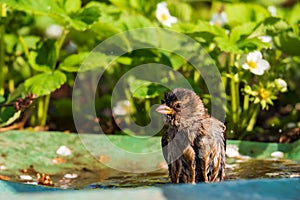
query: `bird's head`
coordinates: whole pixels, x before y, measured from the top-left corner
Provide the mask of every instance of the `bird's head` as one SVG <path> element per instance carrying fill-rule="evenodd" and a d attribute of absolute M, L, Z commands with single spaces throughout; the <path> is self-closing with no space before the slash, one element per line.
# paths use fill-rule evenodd
<path fill-rule="evenodd" d="M 192 91 L 187 89 L 177 88 L 172 91 L 165 94 L 164 98 L 161 105 L 156 109 L 157 112 L 164 115 L 166 123 L 176 127 L 180 127 L 185 128 L 183 127 L 189 126 L 196 122 L 204 118 L 208 115 L 207 111 L 198 95 Z"/>

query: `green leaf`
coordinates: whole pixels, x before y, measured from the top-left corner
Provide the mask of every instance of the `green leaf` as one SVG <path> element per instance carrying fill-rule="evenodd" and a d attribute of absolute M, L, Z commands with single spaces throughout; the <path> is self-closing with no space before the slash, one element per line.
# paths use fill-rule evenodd
<path fill-rule="evenodd" d="M 168 7 L 170 11 L 171 15 L 173 15 L 179 18 L 184 21 L 190 21 L 193 13 L 193 10 L 190 4 L 182 2 L 177 2 L 173 4 L 170 4 Z"/>
<path fill-rule="evenodd" d="M 172 65 L 172 68 L 175 70 L 177 70 L 181 68 L 184 63 L 185 65 L 185 60 L 180 56 L 176 54 L 171 54 L 171 56 L 169 56 L 169 59 Z"/>
<path fill-rule="evenodd" d="M 257 23 L 249 22 L 247 23 L 246 23 L 242 25 L 237 26 L 232 29 L 230 33 L 230 40 L 233 44 L 234 43 L 246 37 L 252 33 L 254 28 L 255 28 L 256 24 Z"/>
<path fill-rule="evenodd" d="M 65 3 L 65 9 L 68 14 L 73 13 L 75 13 L 79 11 L 81 7 L 81 0 L 66 0 Z"/>
<path fill-rule="evenodd" d="M 131 93 L 133 97 L 140 99 L 154 98 L 158 96 L 163 92 L 165 91 L 165 88 L 159 85 L 153 83 L 149 81 L 145 80 L 136 79 L 135 77 L 130 77 L 129 79 L 128 77 L 129 88 Z"/>
<path fill-rule="evenodd" d="M 123 24 L 124 30 L 128 30 L 135 29 L 139 28 L 152 27 L 154 26 L 152 22 L 147 18 L 141 15 L 134 15 L 130 16 L 125 16 L 121 17 L 120 22 Z"/>
<path fill-rule="evenodd" d="M 99 68 L 103 68 L 105 67 L 111 62 L 115 59 L 116 59 L 116 56 L 110 56 L 102 53 L 96 52 L 91 52 L 83 62 L 79 70 L 77 71 L 84 71 L 91 70 Z"/>
<path fill-rule="evenodd" d="M 54 40 L 50 40 L 50 39 L 43 43 L 43 44 L 37 51 L 38 54 L 36 58 L 36 63 L 39 65 L 46 65 L 52 68 L 54 68 L 56 64 L 57 55 L 56 54 L 56 41 Z"/>
<path fill-rule="evenodd" d="M 58 18 L 63 21 L 68 21 L 72 20 L 70 18 L 65 11 L 63 7 L 60 6 L 58 1 L 50 0 L 44 0 L 40 1 L 34 0 L 2 0 L 2 2 L 17 10 L 20 10 L 26 12 L 44 15 L 49 15 L 47 16 Z"/>
<path fill-rule="evenodd" d="M 74 20 L 72 22 L 72 26 L 76 29 L 81 31 L 87 29 L 89 26 L 90 25 L 99 20 L 100 15 L 100 11 L 99 7 L 95 6 L 90 6 L 92 7 L 84 7 L 82 11 L 74 16 Z"/>
<path fill-rule="evenodd" d="M 223 37 L 216 37 L 215 40 L 217 42 L 218 46 L 221 50 L 221 51 L 228 52 L 237 53 L 235 54 L 243 53 L 243 51 L 237 47 L 239 46 L 235 45 L 237 44 L 232 42 L 228 39 L 224 39 Z"/>
<path fill-rule="evenodd" d="M 27 48 L 30 49 L 36 49 L 37 45 L 41 38 L 36 36 L 30 35 L 28 36 L 24 36 L 23 38 Z M 23 52 L 23 50 L 22 46 L 18 41 L 17 45 L 16 50 L 22 52 Z"/>
<path fill-rule="evenodd" d="M 66 82 L 66 75 L 60 71 L 56 70 L 58 71 L 51 72 L 47 72 L 33 76 L 33 77 L 26 80 L 24 84 L 26 91 L 30 92 L 35 95 L 40 96 L 49 94 L 59 88 L 60 88 L 60 86 Z"/>
<path fill-rule="evenodd" d="M 4 109 L 4 111 L 1 111 L 0 122 L 0 127 L 2 127 L 7 126 L 11 124 L 19 118 L 21 114 L 21 111 L 15 111 L 15 109 L 11 107 L 11 108 Z"/>
<path fill-rule="evenodd" d="M 271 43 L 266 43 L 257 38 L 249 38 L 251 39 L 246 39 L 238 42 L 237 44 L 238 48 L 244 51 L 244 52 L 248 52 L 260 49 L 267 48 L 271 48 Z"/>
<path fill-rule="evenodd" d="M 80 53 L 71 55 L 65 58 L 61 64 L 60 64 L 59 68 L 64 71 L 71 72 L 78 72 L 79 69 L 82 64 L 87 57 L 88 57 L 89 53 L 90 52 L 82 52 Z"/>
<path fill-rule="evenodd" d="M 299 24 L 300 20 L 300 14 L 299 16 L 300 10 L 300 3 L 297 3 L 297 4 L 293 6 L 292 10 L 289 15 L 288 20 L 290 23 L 291 24 Z"/>
<path fill-rule="evenodd" d="M 249 22 L 258 22 L 263 20 L 270 15 L 266 8 L 256 4 L 244 3 L 236 3 L 234 4 L 226 4 L 225 9 L 226 15 L 227 13 L 228 23 L 230 26 L 234 26 L 238 24 L 243 24 Z"/>
<path fill-rule="evenodd" d="M 121 56 L 123 57 L 119 57 L 117 60 L 119 64 L 120 63 L 124 65 L 131 65 L 133 61 L 134 60 L 130 57 Z"/>
<path fill-rule="evenodd" d="M 40 65 L 36 63 L 36 59 L 38 55 L 39 54 L 35 51 L 31 51 L 29 54 L 28 61 L 31 67 L 35 70 L 39 72 L 47 72 L 51 71 L 51 67 L 47 65 Z"/>
<path fill-rule="evenodd" d="M 268 35 L 273 36 L 290 29 L 290 25 L 284 20 L 280 18 L 274 17 L 269 17 L 260 23 L 260 24 L 256 29 L 251 35 L 251 37 L 254 37 Z"/>
<path fill-rule="evenodd" d="M 1 95 L 0 96 L 0 103 L 1 103 L 5 102 L 5 98 Z"/>
<path fill-rule="evenodd" d="M 31 51 L 29 54 L 29 62 L 33 69 L 37 70 L 38 71 L 50 71 L 55 67 L 56 63 L 57 56 L 56 53 L 56 41 L 54 40 L 48 40 L 42 44 L 40 48 L 39 48 L 35 51 Z"/>
<path fill-rule="evenodd" d="M 300 56 L 300 50 L 299 52 L 300 46 L 300 37 L 298 36 L 293 32 L 285 32 L 275 37 L 274 38 L 274 43 L 276 47 L 285 53 L 291 55 Z"/>
<path fill-rule="evenodd" d="M 115 26 L 110 23 L 96 22 L 91 26 L 90 30 L 97 34 L 106 38 L 118 33 L 121 32 L 121 29 Z"/>

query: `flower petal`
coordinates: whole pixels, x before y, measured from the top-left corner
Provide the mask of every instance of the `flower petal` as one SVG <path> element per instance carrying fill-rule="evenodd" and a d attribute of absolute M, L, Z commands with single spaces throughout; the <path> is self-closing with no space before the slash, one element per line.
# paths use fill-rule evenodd
<path fill-rule="evenodd" d="M 157 4 L 157 9 L 163 8 L 167 8 L 167 2 L 163 1 L 165 2 L 161 2 Z"/>
<path fill-rule="evenodd" d="M 245 62 L 242 66 L 242 68 L 248 70 L 250 68 L 248 64 L 246 63 Z"/>
<path fill-rule="evenodd" d="M 250 61 L 256 62 L 260 60 L 261 58 L 262 60 L 262 56 L 261 52 L 257 51 L 253 51 L 255 52 L 251 52 L 247 55 L 247 59 L 248 63 Z"/>
<path fill-rule="evenodd" d="M 264 70 L 262 68 L 256 67 L 258 68 L 250 68 L 250 70 L 253 74 L 258 75 L 263 75 L 264 74 Z"/>
<path fill-rule="evenodd" d="M 270 66 L 269 62 L 263 59 L 262 59 L 258 61 L 257 64 L 258 68 L 263 68 L 261 69 L 266 70 L 270 68 Z"/>

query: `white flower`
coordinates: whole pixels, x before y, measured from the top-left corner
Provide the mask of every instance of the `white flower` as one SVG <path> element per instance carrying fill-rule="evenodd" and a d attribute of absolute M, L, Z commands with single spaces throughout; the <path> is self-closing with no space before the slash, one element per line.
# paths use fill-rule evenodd
<path fill-rule="evenodd" d="M 276 16 L 277 11 L 275 6 L 268 6 L 268 10 L 271 15 L 272 16 Z"/>
<path fill-rule="evenodd" d="M 61 26 L 56 24 L 51 24 L 53 25 L 48 26 L 46 29 L 45 33 L 48 38 L 56 39 L 60 38 L 63 32 L 63 30 Z"/>
<path fill-rule="evenodd" d="M 220 13 L 215 13 L 212 15 L 209 23 L 212 25 L 217 25 L 222 27 L 223 26 L 228 22 L 226 13 L 223 11 Z"/>
<path fill-rule="evenodd" d="M 262 42 L 267 43 L 271 43 L 272 41 L 272 37 L 267 35 L 263 36 L 260 36 L 258 37 Z"/>
<path fill-rule="evenodd" d="M 156 9 L 156 17 L 160 23 L 161 23 L 165 26 L 170 27 L 173 26 L 171 25 L 177 22 L 177 18 L 170 15 L 169 11 L 167 7 L 167 3 L 165 2 L 160 2 L 162 3 L 158 3 Z"/>
<path fill-rule="evenodd" d="M 242 66 L 244 69 L 249 70 L 250 70 L 251 73 L 258 75 L 263 75 L 264 71 L 268 69 L 269 69 L 270 65 L 269 65 L 268 61 L 264 60 L 262 57 L 262 56 L 261 52 L 257 51 L 255 51 L 248 54 L 247 53 L 246 61 Z"/>
<path fill-rule="evenodd" d="M 115 107 L 113 107 L 113 114 L 117 116 L 122 116 L 130 114 L 130 102 L 127 100 L 121 100 L 123 101 L 118 101 Z"/>
<path fill-rule="evenodd" d="M 287 90 L 287 85 L 286 81 L 280 78 L 276 79 L 275 80 L 275 84 L 277 88 L 280 92 L 286 92 Z"/>

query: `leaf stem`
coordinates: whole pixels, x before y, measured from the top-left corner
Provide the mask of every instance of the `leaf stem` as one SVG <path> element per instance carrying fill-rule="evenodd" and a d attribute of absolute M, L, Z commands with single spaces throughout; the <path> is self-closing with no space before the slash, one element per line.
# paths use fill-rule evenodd
<path fill-rule="evenodd" d="M 46 124 L 48 111 L 50 100 L 50 94 L 49 94 L 45 96 L 44 99 L 44 106 L 43 110 L 44 110 L 40 123 L 41 126 L 45 126 Z"/>
<path fill-rule="evenodd" d="M 5 89 L 4 91 L 5 75 L 5 68 L 4 64 L 5 48 L 4 39 L 5 31 L 5 27 L 4 25 L 0 25 L 0 95 L 4 95 Z M 4 3 L 0 3 L 0 17 L 6 17 L 6 4 Z"/>
<path fill-rule="evenodd" d="M 57 44 L 56 47 L 56 54 L 57 58 L 58 58 L 60 54 L 60 50 L 65 40 L 65 39 L 69 32 L 69 28 L 68 30 L 66 27 L 64 27 L 61 37 L 59 38 L 56 44 Z"/>
<path fill-rule="evenodd" d="M 230 82 L 231 101 L 231 108 L 232 122 L 234 125 L 234 127 L 238 126 L 239 120 L 239 82 L 238 78 L 236 78 L 234 73 L 231 68 L 234 66 L 234 55 L 235 54 L 231 53 L 229 59 L 228 68 L 229 66 Z"/>
<path fill-rule="evenodd" d="M 251 132 L 253 129 L 257 119 L 257 116 L 260 110 L 260 104 L 256 104 L 258 105 L 253 105 L 253 109 L 251 114 L 250 112 L 251 116 L 251 117 L 249 121 L 248 125 L 246 129 L 247 132 Z"/>

